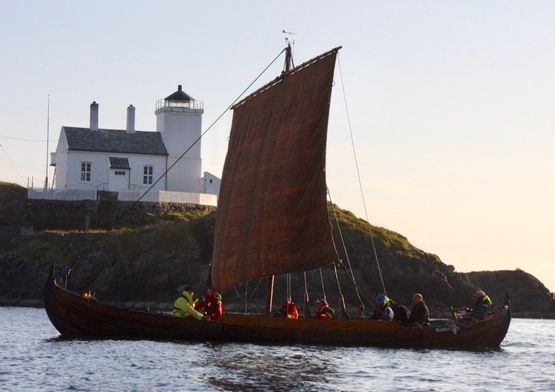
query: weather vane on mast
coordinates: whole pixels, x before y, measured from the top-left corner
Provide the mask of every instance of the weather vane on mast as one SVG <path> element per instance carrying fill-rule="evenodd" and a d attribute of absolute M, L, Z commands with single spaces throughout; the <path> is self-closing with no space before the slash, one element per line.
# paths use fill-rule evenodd
<path fill-rule="evenodd" d="M 285 41 L 287 45 L 285 49 L 285 55 L 286 53 L 284 68 L 282 73 L 284 73 L 290 71 L 294 66 L 292 54 L 292 46 L 294 46 L 295 42 L 295 41 L 290 39 L 290 36 L 295 34 L 294 32 L 290 32 L 285 30 L 286 29 L 282 29 L 282 33 L 287 36 L 285 36 Z"/>

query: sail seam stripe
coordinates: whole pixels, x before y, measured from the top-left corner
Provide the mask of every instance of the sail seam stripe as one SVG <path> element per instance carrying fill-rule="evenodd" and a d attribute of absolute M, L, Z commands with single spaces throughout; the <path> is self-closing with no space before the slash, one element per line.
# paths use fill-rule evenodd
<path fill-rule="evenodd" d="M 368 224 L 368 229 L 370 236 L 372 248 L 381 282 L 384 293 L 387 295 L 386 289 L 375 244 L 373 232 L 371 226 L 367 209 L 360 173 L 356 151 L 350 118 L 347 99 L 346 95 L 344 82 L 342 72 L 341 63 L 338 54 L 337 58 L 342 89 L 344 104 L 346 112 L 348 127 L 350 135 L 351 143 L 355 164 L 358 182 L 359 186 L 364 209 L 366 220 Z"/>

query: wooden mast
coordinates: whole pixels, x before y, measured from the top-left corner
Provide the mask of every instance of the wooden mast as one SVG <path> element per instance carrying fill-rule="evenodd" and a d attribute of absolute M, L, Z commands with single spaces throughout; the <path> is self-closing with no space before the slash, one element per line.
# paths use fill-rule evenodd
<path fill-rule="evenodd" d="M 275 280 L 275 275 L 273 274 L 268 277 L 267 293 L 266 298 L 266 312 L 269 316 L 272 312 L 273 300 L 273 295 Z M 282 75 L 290 71 L 294 66 L 292 56 L 292 52 L 291 45 L 290 41 L 286 38 L 287 45 L 285 49 L 285 59 L 284 68 L 282 72 Z"/>

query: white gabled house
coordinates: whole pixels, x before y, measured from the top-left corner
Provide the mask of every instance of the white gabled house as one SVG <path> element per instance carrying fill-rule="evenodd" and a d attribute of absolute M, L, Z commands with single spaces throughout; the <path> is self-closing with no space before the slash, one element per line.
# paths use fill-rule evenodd
<path fill-rule="evenodd" d="M 129 191 L 147 189 L 167 169 L 168 153 L 159 132 L 128 132 L 124 130 L 119 130 L 80 128 L 63 126 L 60 135 L 53 162 L 56 168 L 55 189 L 90 190 Z M 166 190 L 165 181 L 160 181 L 153 190 Z"/>
<path fill-rule="evenodd" d="M 135 108 L 131 104 L 127 109 L 127 126 L 125 130 L 103 129 L 98 126 L 99 105 L 94 101 L 90 106 L 90 123 L 88 128 L 62 126 L 56 151 L 51 154 L 51 165 L 55 167 L 55 192 L 67 191 L 95 192 L 100 190 L 118 192 L 121 200 L 134 200 L 152 186 L 150 197 L 145 200 L 158 201 L 197 202 L 201 204 L 215 204 L 219 191 L 220 179 L 207 171 L 202 175 L 201 142 L 197 143 L 182 159 L 178 161 L 183 152 L 192 145 L 201 134 L 203 103 L 195 100 L 184 92 L 179 84 L 176 92 L 157 102 L 155 113 L 157 118 L 157 129 L 155 133 L 135 130 Z M 160 178 L 171 165 L 175 165 L 161 180 Z"/>

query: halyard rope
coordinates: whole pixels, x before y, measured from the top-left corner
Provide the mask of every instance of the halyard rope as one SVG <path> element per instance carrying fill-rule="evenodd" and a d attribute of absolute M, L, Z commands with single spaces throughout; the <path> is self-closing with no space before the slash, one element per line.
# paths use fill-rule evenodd
<path fill-rule="evenodd" d="M 338 54 L 337 58 L 342 89 L 344 104 L 346 112 L 348 127 L 349 130 L 352 148 L 355 164 L 358 181 L 362 200 L 365 214 L 365 217 L 368 224 L 368 230 L 370 235 L 372 247 L 375 259 L 383 290 L 384 294 L 388 295 L 387 294 L 385 285 L 375 244 L 367 209 L 360 173 L 352 129 L 348 107 L 348 104 L 345 91 L 345 87 L 342 72 L 341 63 Z"/>

